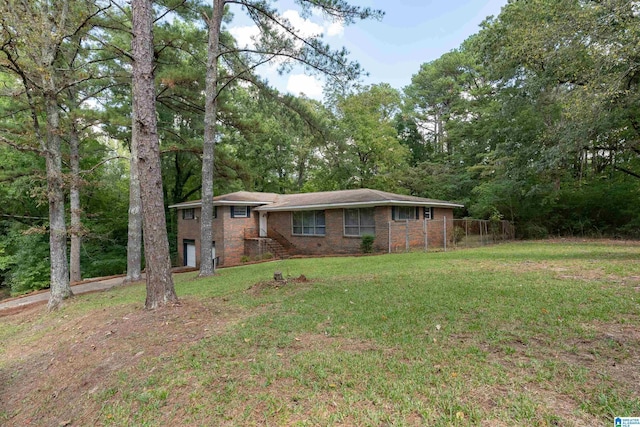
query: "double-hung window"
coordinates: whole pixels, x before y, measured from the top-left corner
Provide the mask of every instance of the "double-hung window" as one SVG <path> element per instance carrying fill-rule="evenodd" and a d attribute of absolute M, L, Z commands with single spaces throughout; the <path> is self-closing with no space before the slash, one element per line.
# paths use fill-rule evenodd
<path fill-rule="evenodd" d="M 344 236 L 352 236 L 375 235 L 375 219 L 374 208 L 360 208 L 356 209 L 344 209 Z"/>
<path fill-rule="evenodd" d="M 326 231 L 325 211 L 319 210 L 317 211 L 294 211 L 292 221 L 292 234 L 297 235 L 305 235 L 324 236 Z"/>

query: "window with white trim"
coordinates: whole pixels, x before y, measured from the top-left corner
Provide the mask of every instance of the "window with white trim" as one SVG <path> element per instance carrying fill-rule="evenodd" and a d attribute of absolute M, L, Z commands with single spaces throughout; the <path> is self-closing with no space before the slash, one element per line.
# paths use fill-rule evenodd
<path fill-rule="evenodd" d="M 417 207 L 411 206 L 392 206 L 392 220 L 417 220 L 419 217 L 419 212 Z"/>
<path fill-rule="evenodd" d="M 375 235 L 375 213 L 374 208 L 359 208 L 355 209 L 344 209 L 344 236 L 352 236 Z"/>
<path fill-rule="evenodd" d="M 233 205 L 232 207 L 231 205 L 231 218 L 249 218 L 250 208 L 249 206 L 237 206 Z"/>
<path fill-rule="evenodd" d="M 317 211 L 294 211 L 292 214 L 292 234 L 297 235 L 307 235 L 324 236 L 326 231 L 325 211 L 319 210 Z"/>

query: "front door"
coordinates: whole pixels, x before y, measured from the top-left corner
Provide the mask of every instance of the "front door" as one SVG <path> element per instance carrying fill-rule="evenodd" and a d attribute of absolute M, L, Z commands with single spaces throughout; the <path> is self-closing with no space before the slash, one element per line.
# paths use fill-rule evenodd
<path fill-rule="evenodd" d="M 196 267 L 196 247 L 194 241 L 184 241 L 184 266 L 192 267 Z"/>
<path fill-rule="evenodd" d="M 259 231 L 259 237 L 267 237 L 267 212 L 260 212 L 259 223 L 260 230 Z"/>

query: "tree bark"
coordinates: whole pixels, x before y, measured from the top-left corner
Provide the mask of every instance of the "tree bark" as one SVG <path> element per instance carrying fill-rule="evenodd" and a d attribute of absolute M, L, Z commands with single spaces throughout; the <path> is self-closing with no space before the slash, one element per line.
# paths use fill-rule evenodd
<path fill-rule="evenodd" d="M 81 181 L 80 172 L 79 147 L 79 138 L 76 120 L 72 119 L 70 134 L 70 163 L 71 175 L 70 198 L 70 233 L 71 237 L 70 260 L 70 282 L 81 282 L 81 263 L 80 259 L 81 253 L 82 227 L 81 215 L 80 194 Z"/>
<path fill-rule="evenodd" d="M 139 174 L 137 160 L 138 156 L 137 143 L 138 136 L 135 125 L 132 130 L 132 134 L 130 150 L 131 154 L 130 165 L 129 199 L 128 222 L 127 259 L 127 273 L 124 282 L 129 283 L 141 280 L 142 248 L 142 215 Z M 132 110 L 133 121 L 137 120 L 137 115 L 134 107 Z"/>
<path fill-rule="evenodd" d="M 200 269 L 199 276 L 203 277 L 215 274 L 212 256 L 212 242 L 213 238 L 212 225 L 214 208 L 213 203 L 214 150 L 215 150 L 218 83 L 218 59 L 220 51 L 219 43 L 221 26 L 226 0 L 213 0 L 213 9 L 212 16 L 208 20 L 209 33 L 208 38 L 208 49 L 205 96 L 204 138 L 203 145 L 202 172 L 202 197 L 200 253 Z"/>
<path fill-rule="evenodd" d="M 153 31 L 153 15 L 151 0 L 132 0 L 132 18 L 133 38 L 132 42 L 133 62 L 133 108 L 136 113 L 133 122 L 134 131 L 137 136 L 138 162 L 142 206 L 143 228 L 143 236 L 146 264 L 146 283 L 147 295 L 145 305 L 146 309 L 154 309 L 177 301 L 172 276 L 164 206 L 155 102 Z"/>
<path fill-rule="evenodd" d="M 67 233 L 65 219 L 64 192 L 64 183 L 62 171 L 61 145 L 59 119 L 59 108 L 54 90 L 50 90 L 45 93 L 45 100 L 47 119 L 46 156 L 46 166 L 48 190 L 50 233 L 50 262 L 51 266 L 50 275 L 50 297 L 48 303 L 48 310 L 54 310 L 60 307 L 63 300 L 73 295 L 69 284 L 69 268 L 67 262 Z"/>

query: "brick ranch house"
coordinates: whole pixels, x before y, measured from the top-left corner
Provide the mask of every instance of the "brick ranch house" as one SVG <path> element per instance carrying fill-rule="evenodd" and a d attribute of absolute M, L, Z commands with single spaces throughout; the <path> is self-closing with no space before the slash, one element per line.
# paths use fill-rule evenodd
<path fill-rule="evenodd" d="M 463 206 L 452 202 L 402 195 L 371 189 L 335 191 L 283 195 L 279 194 L 241 191 L 215 197 L 213 227 L 214 258 L 218 266 L 239 265 L 244 259 L 258 257 L 268 252 L 275 256 L 350 254 L 360 253 L 361 236 L 374 235 L 374 252 L 390 252 L 398 248 L 424 248 L 426 240 L 440 246 L 446 235 L 446 223 L 453 220 L 453 208 Z M 178 252 L 180 265 L 199 267 L 201 201 L 191 201 L 168 206 L 178 210 Z M 440 223 L 440 227 L 427 227 L 427 222 Z"/>

